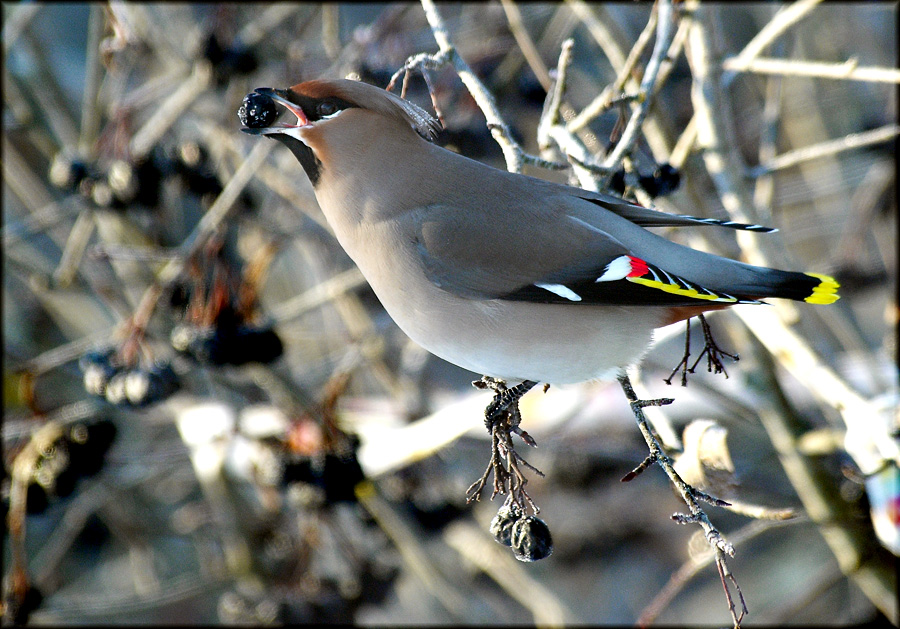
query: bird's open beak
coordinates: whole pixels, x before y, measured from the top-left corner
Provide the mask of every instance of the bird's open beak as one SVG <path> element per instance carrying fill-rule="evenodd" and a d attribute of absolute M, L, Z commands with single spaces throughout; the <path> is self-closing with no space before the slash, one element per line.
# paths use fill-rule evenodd
<path fill-rule="evenodd" d="M 254 128 L 246 127 L 242 127 L 241 131 L 253 135 L 270 135 L 283 133 L 287 130 L 294 129 L 309 125 L 309 121 L 302 108 L 287 99 L 287 90 L 269 88 L 268 87 L 254 89 L 256 93 L 269 97 L 277 103 L 283 106 L 289 111 L 296 116 L 297 120 L 296 124 L 292 124 L 281 122 L 269 127 Z"/>

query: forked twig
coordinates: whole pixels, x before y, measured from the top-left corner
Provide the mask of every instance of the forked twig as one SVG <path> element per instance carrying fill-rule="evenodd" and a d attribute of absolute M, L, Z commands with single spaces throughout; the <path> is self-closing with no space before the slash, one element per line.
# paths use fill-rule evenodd
<path fill-rule="evenodd" d="M 689 514 L 674 513 L 671 519 L 683 524 L 696 523 L 702 528 L 707 541 L 716 553 L 716 560 L 726 593 L 726 597 L 736 627 L 747 611 L 744 600 L 736 581 L 727 568 L 724 555 L 734 556 L 734 548 L 713 525 L 699 504 L 699 500 L 718 506 L 728 506 L 728 503 L 695 488 L 682 479 L 674 468 L 673 462 L 665 452 L 643 412 L 643 407 L 666 405 L 672 403 L 672 398 L 645 400 L 638 399 L 627 374 L 623 370 L 617 378 L 628 400 L 640 430 L 650 450 L 650 455 L 636 468 L 621 480 L 629 481 L 655 461 L 665 472 L 689 509 Z M 726 581 L 726 576 L 737 589 L 742 609 L 740 615 L 735 615 L 735 605 Z"/>

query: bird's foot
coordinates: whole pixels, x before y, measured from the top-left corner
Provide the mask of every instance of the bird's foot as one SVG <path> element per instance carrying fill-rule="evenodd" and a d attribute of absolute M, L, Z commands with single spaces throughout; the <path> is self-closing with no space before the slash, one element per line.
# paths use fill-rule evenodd
<path fill-rule="evenodd" d="M 524 511 L 527 505 L 537 514 L 539 510 L 524 488 L 528 480 L 520 468 L 521 465 L 544 477 L 542 472 L 530 464 L 516 452 L 512 440 L 512 434 L 518 434 L 529 446 L 536 447 L 536 442 L 528 433 L 520 428 L 521 416 L 518 401 L 523 395 L 538 383 L 531 381 L 525 381 L 511 388 L 507 388 L 506 382 L 486 376 L 472 384 L 477 388 L 494 390 L 495 396 L 485 410 L 485 425 L 491 435 L 491 459 L 482 477 L 468 488 L 466 494 L 468 502 L 478 500 L 492 471 L 494 475 L 492 499 L 498 494 L 508 494 L 508 501 Z"/>
<path fill-rule="evenodd" d="M 688 367 L 690 356 L 690 319 L 686 319 L 685 352 L 680 362 L 673 370 L 669 377 L 664 380 L 667 384 L 671 384 L 672 379 L 680 369 L 682 374 L 681 381 L 682 386 L 687 386 L 687 373 L 695 374 L 695 369 L 705 355 L 707 359 L 708 372 L 717 373 L 723 373 L 727 379 L 729 377 L 722 361 L 723 357 L 731 358 L 735 362 L 739 360 L 739 355 L 729 353 L 720 348 L 713 337 L 711 329 L 704 316 L 701 313 L 698 317 L 700 321 L 704 337 L 704 349 L 690 367 Z"/>

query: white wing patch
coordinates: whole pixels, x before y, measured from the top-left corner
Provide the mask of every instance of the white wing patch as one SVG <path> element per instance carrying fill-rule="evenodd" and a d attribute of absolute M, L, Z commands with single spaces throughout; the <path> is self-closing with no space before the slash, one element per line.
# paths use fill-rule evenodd
<path fill-rule="evenodd" d="M 632 270 L 631 262 L 628 256 L 620 256 L 609 263 L 606 267 L 603 274 L 595 280 L 595 282 L 614 281 L 624 279 Z"/>
<path fill-rule="evenodd" d="M 573 302 L 578 302 L 582 300 L 582 297 L 564 285 L 558 284 L 537 283 L 534 285 Z"/>

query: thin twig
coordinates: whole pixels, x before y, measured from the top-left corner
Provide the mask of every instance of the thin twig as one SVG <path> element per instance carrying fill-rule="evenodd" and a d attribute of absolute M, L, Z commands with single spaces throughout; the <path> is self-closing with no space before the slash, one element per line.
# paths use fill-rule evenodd
<path fill-rule="evenodd" d="M 642 98 L 634 107 L 632 114 L 620 138 L 612 152 L 607 156 L 603 163 L 604 167 L 613 167 L 620 163 L 623 157 L 632 150 L 634 144 L 637 140 L 644 120 L 647 116 L 653 101 L 652 97 L 661 65 L 670 45 L 673 32 L 673 23 L 674 15 L 670 0 L 657 0 L 658 16 L 656 39 L 653 51 L 646 67 L 639 91 Z"/>
<path fill-rule="evenodd" d="M 507 167 L 510 172 L 521 172 L 523 164 L 522 150 L 514 140 L 510 129 L 501 116 L 494 98 L 457 51 L 450 39 L 449 33 L 435 5 L 432 0 L 420 0 L 435 39 L 441 51 L 453 65 L 462 81 L 485 116 L 488 128 L 503 152 Z"/>
<path fill-rule="evenodd" d="M 512 33 L 525 59 L 544 89 L 549 91 L 552 83 L 548 69 L 523 23 L 521 13 L 516 3 L 511 0 L 501 0 L 501 5 L 506 15 Z"/>
<path fill-rule="evenodd" d="M 762 74 L 775 74 L 787 76 L 801 76 L 840 80 L 849 80 L 879 83 L 900 83 L 900 70 L 881 67 L 859 66 L 857 58 L 851 58 L 842 63 L 815 62 L 800 60 L 791 60 L 768 58 L 757 58 L 745 63 L 739 63 L 732 59 L 727 59 L 721 64 L 724 70 L 735 72 L 746 72 Z"/>
<path fill-rule="evenodd" d="M 672 601 L 696 575 L 715 561 L 716 553 L 713 549 L 704 549 L 691 556 L 677 571 L 672 574 L 667 584 L 658 592 L 654 598 L 643 610 L 635 623 L 636 626 L 645 627 L 653 623 Z M 804 516 L 789 520 L 777 520 L 755 521 L 748 524 L 730 535 L 736 544 L 742 544 L 772 529 L 806 523 L 810 520 Z"/>
<path fill-rule="evenodd" d="M 750 169 L 748 175 L 754 178 L 796 165 L 800 163 L 819 158 L 834 155 L 844 151 L 890 141 L 900 134 L 900 126 L 892 124 L 868 131 L 848 134 L 839 138 L 815 144 L 781 154 L 764 163 Z"/>
<path fill-rule="evenodd" d="M 538 143 L 542 151 L 548 151 L 552 139 L 573 166 L 573 171 L 581 186 L 587 190 L 598 191 L 600 186 L 594 174 L 608 174 L 593 163 L 593 159 L 583 142 L 560 121 L 560 117 L 566 83 L 568 66 L 570 62 L 574 41 L 570 38 L 563 42 L 558 62 L 555 81 L 549 94 L 537 130 Z"/>
<path fill-rule="evenodd" d="M 618 69 L 618 75 L 615 81 L 604 89 L 594 100 L 566 125 L 568 130 L 574 133 L 588 125 L 591 121 L 610 107 L 615 96 L 623 91 L 649 41 L 656 28 L 658 21 L 658 12 L 655 4 L 647 23 L 625 60 L 622 67 Z"/>
<path fill-rule="evenodd" d="M 617 378 L 628 400 L 640 430 L 650 450 L 650 454 L 665 472 L 690 510 L 690 516 L 677 515 L 672 517 L 683 523 L 693 522 L 700 525 L 710 546 L 730 556 L 734 556 L 734 548 L 711 523 L 707 515 L 699 505 L 697 498 L 716 504 L 722 502 L 705 494 L 686 483 L 675 470 L 673 462 L 665 452 L 651 428 L 643 412 L 643 407 L 649 405 L 663 405 L 671 403 L 672 399 L 650 400 L 640 400 L 635 393 L 627 374 L 623 372 Z"/>

